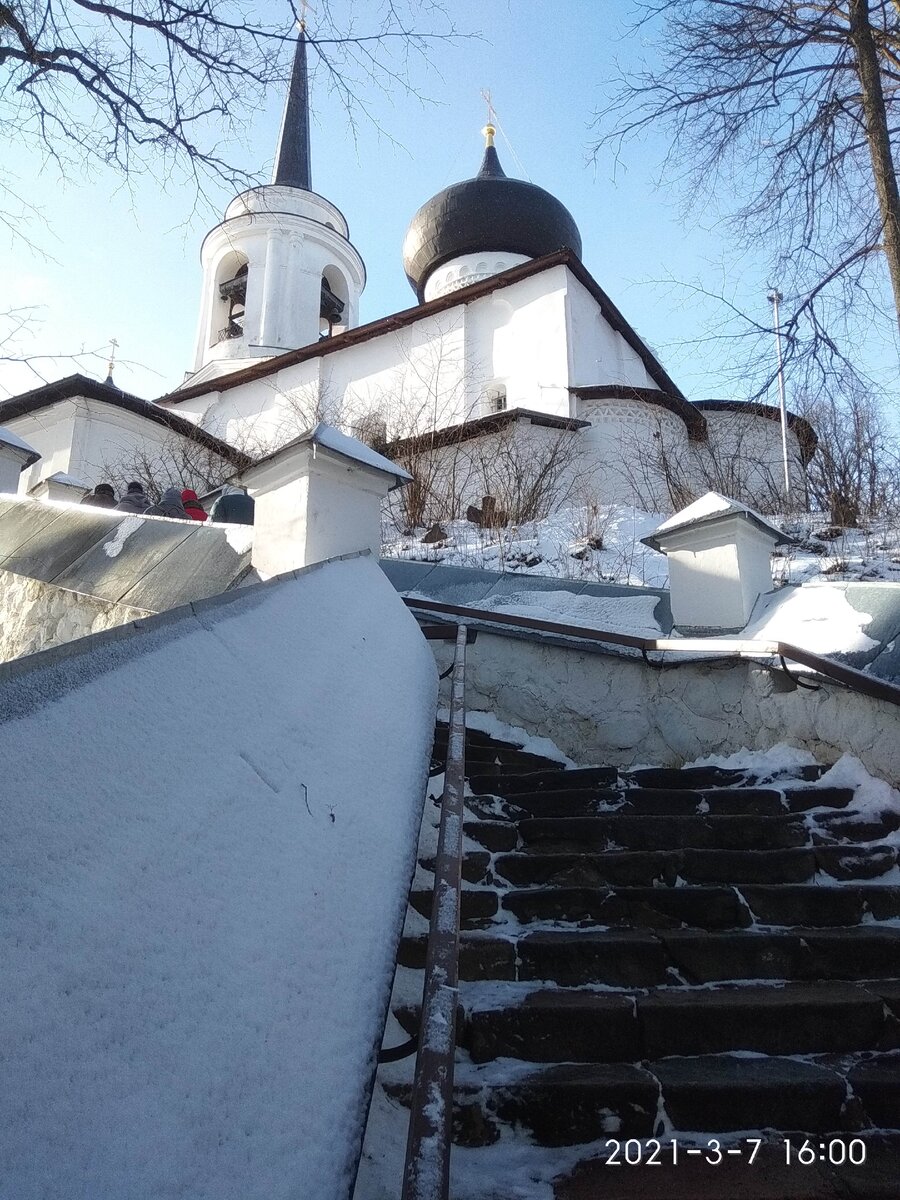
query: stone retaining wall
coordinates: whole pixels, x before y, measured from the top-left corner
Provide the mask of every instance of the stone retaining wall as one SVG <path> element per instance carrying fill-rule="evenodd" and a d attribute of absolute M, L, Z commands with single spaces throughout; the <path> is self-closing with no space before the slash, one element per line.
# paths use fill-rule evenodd
<path fill-rule="evenodd" d="M 503 721 L 549 739 L 578 763 L 678 765 L 711 754 L 729 754 L 743 748 L 764 750 L 780 742 L 808 749 L 822 762 L 832 762 L 846 752 L 859 757 L 871 774 L 900 787 L 900 707 L 824 683 L 815 691 L 796 686 L 783 672 L 743 660 L 689 662 L 657 669 L 637 660 L 517 638 L 501 637 L 480 631 L 467 659 L 467 703 L 470 709 L 491 711 Z M 431 643 L 442 668 L 449 664 L 452 652 L 443 643 Z"/>
<path fill-rule="evenodd" d="M 0 570 L 0 661 L 8 661 L 151 615 L 150 611 L 104 600 L 58 587 L 26 576 Z"/>

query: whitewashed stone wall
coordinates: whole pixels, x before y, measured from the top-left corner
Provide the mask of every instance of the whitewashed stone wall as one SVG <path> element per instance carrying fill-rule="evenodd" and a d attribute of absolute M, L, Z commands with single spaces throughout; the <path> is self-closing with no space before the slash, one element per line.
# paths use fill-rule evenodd
<path fill-rule="evenodd" d="M 24 576 L 0 570 L 0 661 L 8 661 L 151 615 L 148 611 L 74 592 Z"/>
<path fill-rule="evenodd" d="M 501 720 L 548 738 L 579 764 L 675 765 L 711 754 L 727 754 L 744 749 L 766 749 L 780 742 L 810 750 L 820 762 L 832 762 L 846 752 L 857 756 L 874 776 L 900 786 L 900 707 L 824 684 L 817 692 L 794 687 L 781 672 L 740 660 L 657 669 L 629 660 L 479 632 L 467 658 L 467 703 L 470 709 L 492 711 Z M 449 663 L 450 651 L 441 643 L 431 643 L 442 667 Z"/>
<path fill-rule="evenodd" d="M 690 450 L 686 425 L 679 416 L 659 406 L 635 399 L 579 401 L 577 416 L 592 423 L 581 433 L 591 465 L 591 501 L 602 503 L 635 503 L 648 511 L 667 512 L 672 511 L 673 503 L 666 477 L 666 461 L 676 466 L 689 479 Z"/>
<path fill-rule="evenodd" d="M 697 491 L 717 490 L 767 512 L 780 508 L 784 485 L 783 451 L 780 422 L 766 417 L 744 413 L 705 411 L 709 441 L 692 445 Z M 802 506 L 805 501 L 806 479 L 799 442 L 794 432 L 789 427 L 787 441 L 789 469 L 793 499 Z"/>

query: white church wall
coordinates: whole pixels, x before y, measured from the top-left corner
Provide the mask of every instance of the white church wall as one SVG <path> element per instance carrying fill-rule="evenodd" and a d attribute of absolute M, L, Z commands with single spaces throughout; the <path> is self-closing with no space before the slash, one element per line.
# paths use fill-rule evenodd
<path fill-rule="evenodd" d="M 318 389 L 328 418 L 348 430 L 366 414 L 381 413 L 392 436 L 407 436 L 485 414 L 486 388 L 499 383 L 506 389 L 506 407 L 526 407 L 556 415 L 569 415 L 568 360 L 566 345 L 566 290 L 571 277 L 564 265 L 528 278 L 467 305 L 461 304 L 335 352 L 286 367 L 264 379 L 253 379 L 213 396 L 188 401 L 191 411 L 204 413 L 203 426 L 241 447 L 249 431 L 269 437 L 286 426 L 285 417 L 302 397 L 308 406 L 310 390 Z"/>
<path fill-rule="evenodd" d="M 567 272 L 566 302 L 567 340 L 570 356 L 569 367 L 571 386 L 588 386 L 598 384 L 622 384 L 645 388 L 658 388 L 638 354 L 604 319 L 594 298 L 574 276 Z"/>
<path fill-rule="evenodd" d="M 482 630 L 478 635 L 478 653 L 470 656 L 467 672 L 467 703 L 471 711 L 491 711 L 502 721 L 549 738 L 578 764 L 605 762 L 626 766 L 638 763 L 677 765 L 711 754 L 730 754 L 745 748 L 765 750 L 781 742 L 808 749 L 822 762 L 836 761 L 844 752 L 857 756 L 872 775 L 900 786 L 900 737 L 886 735 L 900 726 L 897 706 L 827 686 L 815 691 L 791 686 L 780 672 L 738 659 L 710 664 L 684 663 L 663 671 L 647 667 L 640 661 L 578 651 L 522 639 L 498 637 Z M 440 643 L 431 643 L 440 668 L 448 666 L 450 651 Z"/>
<path fill-rule="evenodd" d="M 698 493 L 712 488 L 766 511 L 772 511 L 780 507 L 784 489 L 783 453 L 780 422 L 751 413 L 704 411 L 708 432 L 708 443 L 696 443 L 692 446 L 693 462 L 692 468 Z M 801 505 L 805 502 L 805 476 L 799 442 L 794 432 L 788 428 L 788 455 L 792 492 Z"/>
<path fill-rule="evenodd" d="M 347 224 L 337 209 L 322 197 L 296 188 L 269 186 L 246 191 L 229 204 L 224 221 L 208 234 L 201 249 L 203 272 L 201 312 L 194 366 L 196 372 L 219 373 L 224 365 L 265 357 L 315 343 L 320 333 L 320 289 L 323 276 L 327 277 L 338 296 L 345 302 L 336 330 L 357 326 L 359 297 L 365 285 L 365 269 L 360 257 L 347 238 Z M 228 325 L 229 304 L 219 298 L 219 285 L 241 265 L 247 266 L 246 296 L 240 336 L 221 336 Z"/>
<path fill-rule="evenodd" d="M 591 484 L 594 494 L 589 499 L 603 503 L 637 503 L 648 511 L 670 512 L 672 503 L 662 461 L 667 455 L 683 461 L 689 454 L 687 429 L 681 418 L 665 409 L 636 399 L 578 400 L 576 416 L 591 422 L 590 427 L 582 431 L 586 454 L 592 458 Z"/>
<path fill-rule="evenodd" d="M 20 474 L 18 492 L 24 495 L 41 480 L 57 472 L 69 473 L 70 467 L 77 409 L 75 401 L 65 400 L 34 413 L 13 418 L 5 422 L 6 427 L 33 447 L 42 456 L 39 461 Z"/>
<path fill-rule="evenodd" d="M 481 393 L 489 382 L 502 382 L 506 389 L 506 408 L 524 407 L 554 415 L 569 416 L 565 297 L 569 273 L 563 265 L 519 281 L 469 304 L 466 313 L 467 359 L 471 373 Z M 483 415 L 483 409 L 472 415 Z"/>
<path fill-rule="evenodd" d="M 549 428 L 522 419 L 497 432 L 421 453 L 413 457 L 402 456 L 402 464 L 419 482 L 418 494 L 424 496 L 424 503 L 415 523 L 426 526 L 435 522 L 464 517 L 469 504 L 480 508 L 485 494 L 495 498 L 497 511 L 506 513 L 511 521 L 540 519 L 563 505 L 587 503 L 592 494 L 591 465 L 584 452 L 583 431 Z M 411 505 L 418 501 L 417 489 L 413 486 L 408 490 L 399 490 L 389 497 L 387 510 L 395 525 L 406 527 Z"/>

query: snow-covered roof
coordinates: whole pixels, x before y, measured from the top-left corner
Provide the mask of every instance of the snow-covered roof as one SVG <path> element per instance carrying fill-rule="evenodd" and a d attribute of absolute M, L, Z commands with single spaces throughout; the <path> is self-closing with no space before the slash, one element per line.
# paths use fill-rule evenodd
<path fill-rule="evenodd" d="M 389 476 L 395 480 L 394 486 L 399 486 L 410 481 L 413 477 L 396 463 L 375 451 L 364 443 L 323 422 L 319 422 L 315 427 L 258 460 L 247 470 L 240 473 L 240 478 L 245 479 L 259 466 L 270 463 L 302 446 L 312 445 L 370 470 Z"/>
<path fill-rule="evenodd" d="M 403 482 L 409 482 L 413 477 L 396 463 L 375 451 L 360 440 L 347 435 L 330 425 L 319 422 L 306 438 L 325 449 L 351 459 L 371 469 L 388 474 Z"/>
<path fill-rule="evenodd" d="M 6 446 L 21 452 L 25 455 L 20 468 L 24 470 L 39 460 L 42 456 L 36 450 L 8 428 L 0 427 L 0 446 Z"/>
<path fill-rule="evenodd" d="M 645 544 L 659 551 L 667 536 L 690 528 L 705 527 L 736 516 L 749 521 L 762 531 L 772 535 L 776 545 L 796 541 L 750 507 L 714 491 L 710 491 L 665 521 L 650 535 L 640 540 Z"/>
<path fill-rule="evenodd" d="M 90 483 L 62 471 L 57 471 L 39 482 L 52 482 L 65 486 L 90 491 L 91 487 Z"/>
<path fill-rule="evenodd" d="M 41 501 L 33 497 L 0 496 L 0 558 L 8 571 L 68 590 L 155 613 L 223 592 L 239 583 L 249 568 L 249 540 L 245 532 L 221 525 L 138 515 L 90 505 Z"/>

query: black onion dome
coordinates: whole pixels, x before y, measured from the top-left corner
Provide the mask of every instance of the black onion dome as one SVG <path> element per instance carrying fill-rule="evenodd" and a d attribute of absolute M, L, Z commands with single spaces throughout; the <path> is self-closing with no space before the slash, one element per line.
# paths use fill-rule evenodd
<path fill-rule="evenodd" d="M 406 275 L 421 301 L 427 279 L 433 270 L 449 260 L 465 254 L 496 251 L 521 254 L 533 259 L 566 247 L 581 257 L 581 238 L 574 220 L 563 204 L 548 192 L 533 184 L 505 176 L 493 144 L 488 144 L 478 176 L 450 186 L 425 203 L 413 217 L 404 240 L 403 258 Z"/>

